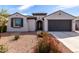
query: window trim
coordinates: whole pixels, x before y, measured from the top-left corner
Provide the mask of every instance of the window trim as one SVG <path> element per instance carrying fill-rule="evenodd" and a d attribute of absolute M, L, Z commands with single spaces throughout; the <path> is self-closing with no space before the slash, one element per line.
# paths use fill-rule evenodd
<path fill-rule="evenodd" d="M 15 23 L 16 19 L 21 19 L 21 25 L 23 25 L 22 20 L 23 22 L 23 18 L 10 18 L 13 19 L 13 27 L 16 28 L 20 28 L 24 26 L 16 26 Z M 12 21 L 12 20 L 11 19 L 11 21 Z"/>

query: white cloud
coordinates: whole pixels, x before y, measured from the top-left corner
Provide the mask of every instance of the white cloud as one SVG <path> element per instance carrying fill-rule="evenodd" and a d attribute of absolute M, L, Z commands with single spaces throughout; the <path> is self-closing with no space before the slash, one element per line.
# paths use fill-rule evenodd
<path fill-rule="evenodd" d="M 64 9 L 64 8 L 69 8 L 73 6 L 79 5 L 79 0 L 7 0 L 6 2 L 5 0 L 0 0 L 0 3 L 1 5 L 5 5 L 8 4 L 8 5 L 23 5 L 23 6 L 19 7 L 19 10 L 24 10 L 24 9 L 27 9 L 29 7 L 33 5 L 65 5 L 65 6 L 60 6 L 57 8 Z M 67 6 L 66 6 L 67 5 Z"/>
<path fill-rule="evenodd" d="M 79 6 L 79 5 L 60 5 L 56 7 L 55 10 L 60 10 L 72 8 L 78 6 Z"/>
<path fill-rule="evenodd" d="M 62 9 L 71 8 L 79 5 L 78 1 L 79 3 L 79 0 L 49 0 L 51 1 L 47 0 L 27 0 L 25 4 L 24 2 L 24 5 L 20 7 L 19 8 L 20 11 L 26 9 L 31 6 L 34 5 L 61 5 L 57 7 L 56 8 L 56 9 L 60 9 L 61 10 Z M 63 6 L 62 7 L 62 5 L 63 5 Z"/>
<path fill-rule="evenodd" d="M 55 8 L 54 9 L 55 11 L 60 10 L 72 8 L 78 6 L 79 6 L 79 5 L 59 5 Z M 33 5 L 26 6 L 28 5 L 22 5 L 24 6 L 20 6 L 19 9 L 21 11 L 22 11 L 30 7 L 31 6 Z"/>
<path fill-rule="evenodd" d="M 26 9 L 30 7 L 32 5 L 24 5 L 22 6 L 21 6 L 18 8 L 20 11 Z"/>
<path fill-rule="evenodd" d="M 29 15 L 26 13 L 21 13 L 21 14 L 25 15 Z"/>

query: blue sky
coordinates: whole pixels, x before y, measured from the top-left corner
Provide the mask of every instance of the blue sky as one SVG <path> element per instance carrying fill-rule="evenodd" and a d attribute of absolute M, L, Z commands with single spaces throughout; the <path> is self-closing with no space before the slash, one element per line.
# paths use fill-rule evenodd
<path fill-rule="evenodd" d="M 8 13 L 12 14 L 16 12 L 23 13 L 21 14 L 28 15 L 32 15 L 32 13 L 38 12 L 42 12 L 50 14 L 58 10 L 61 10 L 66 12 L 75 16 L 79 16 L 79 6 L 77 5 L 78 6 L 74 5 L 76 6 L 69 5 L 71 6 L 58 5 L 33 5 L 28 7 L 25 5 L 0 5 L 0 9 L 2 9 L 3 8 L 8 10 Z"/>

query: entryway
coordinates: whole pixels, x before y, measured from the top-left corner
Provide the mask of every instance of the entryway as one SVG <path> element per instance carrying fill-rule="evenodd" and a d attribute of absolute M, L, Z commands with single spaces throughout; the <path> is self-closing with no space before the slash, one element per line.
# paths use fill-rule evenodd
<path fill-rule="evenodd" d="M 39 30 L 43 30 L 43 22 L 39 20 L 39 21 L 36 22 L 36 30 L 38 31 Z"/>

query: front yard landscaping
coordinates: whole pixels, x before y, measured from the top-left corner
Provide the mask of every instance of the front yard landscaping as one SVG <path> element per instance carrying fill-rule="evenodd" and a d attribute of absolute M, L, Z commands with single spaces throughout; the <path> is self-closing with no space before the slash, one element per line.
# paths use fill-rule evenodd
<path fill-rule="evenodd" d="M 2 35 L 0 41 L 0 52 L 5 51 L 3 52 L 8 53 L 29 53 L 34 52 L 33 47 L 36 46 L 37 38 L 36 33 L 2 33 Z M 9 49 L 4 51 L 5 46 L 6 47 L 8 47 L 5 49 Z M 3 46 L 4 46 L 4 47 L 3 48 Z M 1 51 L 1 49 L 2 49 L 2 50 Z"/>
<path fill-rule="evenodd" d="M 36 50 L 36 52 L 41 53 L 71 53 L 73 52 L 69 49 L 62 43 L 53 36 L 49 34 L 46 32 L 41 32 L 37 34 L 38 36 L 38 44 Z"/>
<path fill-rule="evenodd" d="M 30 32 L 25 32 L 27 33 L 3 33 L 1 34 L 0 43 L 0 52 L 3 53 L 71 53 L 73 52 L 69 49 L 62 43 L 58 40 L 52 35 L 51 35 L 47 32 L 37 32 L 37 35 L 34 31 L 34 33 Z"/>

